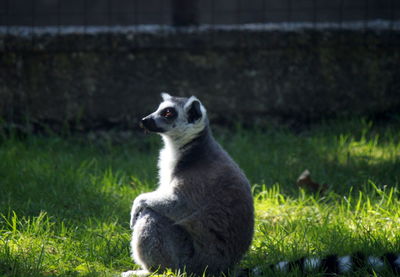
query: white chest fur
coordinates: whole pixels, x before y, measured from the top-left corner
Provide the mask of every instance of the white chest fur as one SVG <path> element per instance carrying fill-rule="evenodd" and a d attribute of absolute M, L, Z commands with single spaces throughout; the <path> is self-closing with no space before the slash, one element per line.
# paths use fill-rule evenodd
<path fill-rule="evenodd" d="M 167 137 L 163 137 L 164 143 L 164 148 L 160 152 L 158 164 L 159 170 L 159 184 L 160 188 L 164 187 L 169 186 L 172 180 L 172 175 L 175 167 L 179 159 L 180 154 L 175 144 L 171 140 L 171 139 Z"/>

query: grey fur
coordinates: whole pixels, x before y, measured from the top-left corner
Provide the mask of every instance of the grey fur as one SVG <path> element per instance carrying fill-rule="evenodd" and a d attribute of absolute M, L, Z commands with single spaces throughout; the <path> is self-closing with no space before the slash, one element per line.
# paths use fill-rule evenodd
<path fill-rule="evenodd" d="M 159 109 L 149 117 L 155 119 L 156 128 L 162 126 L 163 131 L 159 131 L 163 138 L 165 146 L 160 153 L 160 182 L 157 190 L 139 195 L 134 202 L 131 215 L 131 226 L 133 230 L 131 247 L 134 260 L 144 269 L 150 271 L 167 269 L 185 270 L 189 273 L 202 274 L 205 270 L 210 276 L 231 271 L 249 248 L 253 236 L 254 218 L 253 202 L 249 182 L 238 166 L 213 138 L 209 126 L 205 108 L 201 104 L 201 117 L 192 123 L 188 122 L 188 111 L 193 101 L 200 101 L 196 98 L 177 98 L 163 93 L 162 98 L 175 108 L 178 113 L 176 120 L 169 122 L 160 119 Z M 161 103 L 160 107 L 165 109 L 165 104 Z"/>

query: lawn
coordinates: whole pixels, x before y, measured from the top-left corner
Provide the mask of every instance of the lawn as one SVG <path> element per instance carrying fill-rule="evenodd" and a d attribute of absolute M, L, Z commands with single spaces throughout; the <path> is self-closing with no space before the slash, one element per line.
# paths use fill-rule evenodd
<path fill-rule="evenodd" d="M 221 128 L 215 129 L 215 136 L 245 171 L 252 184 L 256 210 L 256 230 L 252 246 L 242 263 L 242 267 L 262 269 L 265 276 L 277 276 L 267 270 L 269 264 L 303 256 L 317 256 L 335 253 L 344 254 L 360 251 L 370 254 L 379 254 L 389 251 L 400 252 L 400 124 L 395 122 L 390 124 L 375 124 L 366 120 L 348 120 L 323 123 L 300 131 L 295 131 L 285 128 L 274 128 L 262 130 L 238 128 L 229 130 Z M 117 140 L 113 136 L 36 134 L 23 137 L 11 134 L 0 134 L 0 276 L 113 276 L 135 267 L 129 256 L 129 213 L 132 200 L 140 193 L 154 189 L 157 181 L 157 154 L 161 144 L 157 136 L 133 132 L 129 139 Z M 313 193 L 297 188 L 296 179 L 304 169 L 310 170 L 313 179 L 320 183 L 326 183 L 330 186 L 324 194 Z M 365 276 L 365 272 L 360 272 L 359 276 Z"/>

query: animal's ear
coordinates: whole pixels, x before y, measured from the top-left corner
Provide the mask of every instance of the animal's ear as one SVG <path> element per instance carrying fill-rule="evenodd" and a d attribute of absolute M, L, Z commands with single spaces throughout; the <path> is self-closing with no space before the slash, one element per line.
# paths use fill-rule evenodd
<path fill-rule="evenodd" d="M 196 97 L 192 96 L 193 97 L 190 97 L 188 101 L 185 105 L 185 109 L 187 114 L 188 121 L 189 123 L 193 123 L 198 120 L 202 118 L 202 111 L 200 102 Z"/>
<path fill-rule="evenodd" d="M 173 97 L 169 94 L 165 92 L 161 92 L 161 96 L 163 99 L 165 101 Z"/>

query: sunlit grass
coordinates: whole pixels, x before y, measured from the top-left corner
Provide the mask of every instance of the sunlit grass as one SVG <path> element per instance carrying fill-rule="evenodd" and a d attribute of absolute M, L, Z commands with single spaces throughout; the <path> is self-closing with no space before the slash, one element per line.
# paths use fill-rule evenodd
<path fill-rule="evenodd" d="M 255 239 L 253 243 L 253 249 L 250 253 L 250 257 L 254 255 L 255 259 L 248 258 L 253 267 L 269 259 L 275 261 L 297 259 L 304 256 L 322 256 L 332 254 L 344 255 L 355 252 L 360 251 L 370 255 L 380 255 L 387 251 L 400 252 L 400 192 L 395 188 L 378 189 L 373 183 L 370 188 L 366 189 L 368 193 L 360 191 L 354 194 L 340 195 L 332 192 L 324 197 L 317 197 L 308 195 L 301 191 L 297 197 L 286 196 L 280 193 L 278 186 L 264 191 L 256 197 L 257 219 L 257 226 Z"/>
<path fill-rule="evenodd" d="M 388 251 L 400 252 L 400 196 L 399 189 L 400 167 L 400 129 L 393 125 L 380 127 L 366 121 L 354 121 L 329 123 L 298 133 L 286 129 L 260 130 L 216 130 L 215 135 L 243 169 L 251 181 L 256 202 L 256 233 L 251 249 L 243 261 L 242 267 L 263 268 L 265 276 L 276 276 L 267 270 L 269 264 L 282 260 L 295 259 L 305 255 L 317 256 L 335 253 L 346 254 L 357 251 L 379 254 Z M 159 137 L 138 135 L 125 143 L 115 143 L 111 140 L 90 141 L 84 138 L 31 135 L 25 138 L 18 138 L 13 135 L 1 135 L 0 142 L 0 276 L 112 276 L 136 267 L 129 257 L 130 230 L 128 225 L 130 205 L 136 195 L 154 188 L 156 184 L 156 166 Z M 317 182 L 330 184 L 327 193 L 323 195 L 316 195 L 297 189 L 296 178 L 305 169 L 309 169 Z"/>

